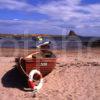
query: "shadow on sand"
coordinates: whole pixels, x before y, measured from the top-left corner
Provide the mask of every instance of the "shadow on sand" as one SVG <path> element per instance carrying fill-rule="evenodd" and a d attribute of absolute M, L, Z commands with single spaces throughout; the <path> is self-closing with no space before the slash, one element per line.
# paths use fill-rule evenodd
<path fill-rule="evenodd" d="M 14 68 L 8 71 L 2 78 L 2 83 L 4 87 L 11 88 L 17 88 L 21 90 L 23 90 L 24 87 L 27 87 L 27 83 L 26 78 L 19 73 L 16 67 L 14 67 Z"/>

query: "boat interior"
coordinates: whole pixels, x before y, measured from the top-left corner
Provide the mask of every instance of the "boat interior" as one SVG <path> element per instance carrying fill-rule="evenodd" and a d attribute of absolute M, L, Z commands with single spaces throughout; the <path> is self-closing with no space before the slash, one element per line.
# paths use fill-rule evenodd
<path fill-rule="evenodd" d="M 51 52 L 44 53 L 36 52 L 34 53 L 33 53 L 25 57 L 27 59 L 42 58 L 56 58 L 56 56 Z"/>

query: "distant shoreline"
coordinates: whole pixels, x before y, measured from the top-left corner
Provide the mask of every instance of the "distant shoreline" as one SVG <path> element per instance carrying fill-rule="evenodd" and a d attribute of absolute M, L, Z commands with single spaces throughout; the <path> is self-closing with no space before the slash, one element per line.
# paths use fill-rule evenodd
<path fill-rule="evenodd" d="M 70 31 L 68 35 L 56 35 L 40 34 L 0 34 L 0 47 L 4 46 L 5 47 L 12 47 L 17 46 L 14 48 L 20 48 L 24 49 L 25 47 L 27 50 L 27 45 L 29 49 L 33 49 L 36 48 L 36 43 L 37 39 L 36 41 L 37 36 L 41 36 L 48 40 L 52 42 L 52 44 L 56 45 L 55 46 L 54 48 L 58 49 L 62 49 L 62 46 L 66 48 L 70 48 L 65 45 L 72 46 L 74 47 L 75 45 L 76 47 L 80 45 L 82 46 L 82 48 L 90 46 L 93 47 L 100 47 L 100 37 L 88 37 L 76 35 L 78 34 L 73 31 Z"/>

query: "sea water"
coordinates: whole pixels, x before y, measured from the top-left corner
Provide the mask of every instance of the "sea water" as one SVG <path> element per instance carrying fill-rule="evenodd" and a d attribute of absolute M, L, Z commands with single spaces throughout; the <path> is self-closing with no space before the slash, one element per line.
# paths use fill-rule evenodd
<path fill-rule="evenodd" d="M 44 39 L 43 42 L 48 41 L 52 42 L 51 43 L 51 48 L 54 49 L 63 49 L 72 48 L 70 49 L 75 48 L 82 48 L 83 47 L 83 43 L 88 43 L 88 40 L 92 38 L 81 38 L 79 39 L 75 38 L 77 39 L 73 38 L 75 39 L 71 38 L 73 39 L 59 38 L 53 38 L 55 37 L 48 38 L 48 37 Z M 11 38 L 0 38 L 0 48 L 20 48 L 27 49 L 25 48 L 29 49 L 36 48 L 36 46 L 40 44 L 39 43 L 36 39 L 29 37 L 31 38 L 23 38 L 19 39 Z M 84 44 L 87 45 L 89 44 Z M 100 38 L 99 39 L 100 41 Z"/>

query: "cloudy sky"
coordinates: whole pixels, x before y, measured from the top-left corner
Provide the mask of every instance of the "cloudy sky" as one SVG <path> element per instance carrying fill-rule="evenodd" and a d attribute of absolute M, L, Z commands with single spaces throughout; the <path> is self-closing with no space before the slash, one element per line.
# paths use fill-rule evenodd
<path fill-rule="evenodd" d="M 100 36 L 100 0 L 0 0 L 0 33 L 35 33 L 62 34 L 66 34 L 67 31 L 67 34 L 69 30 L 74 30 L 80 35 L 85 35 Z"/>

